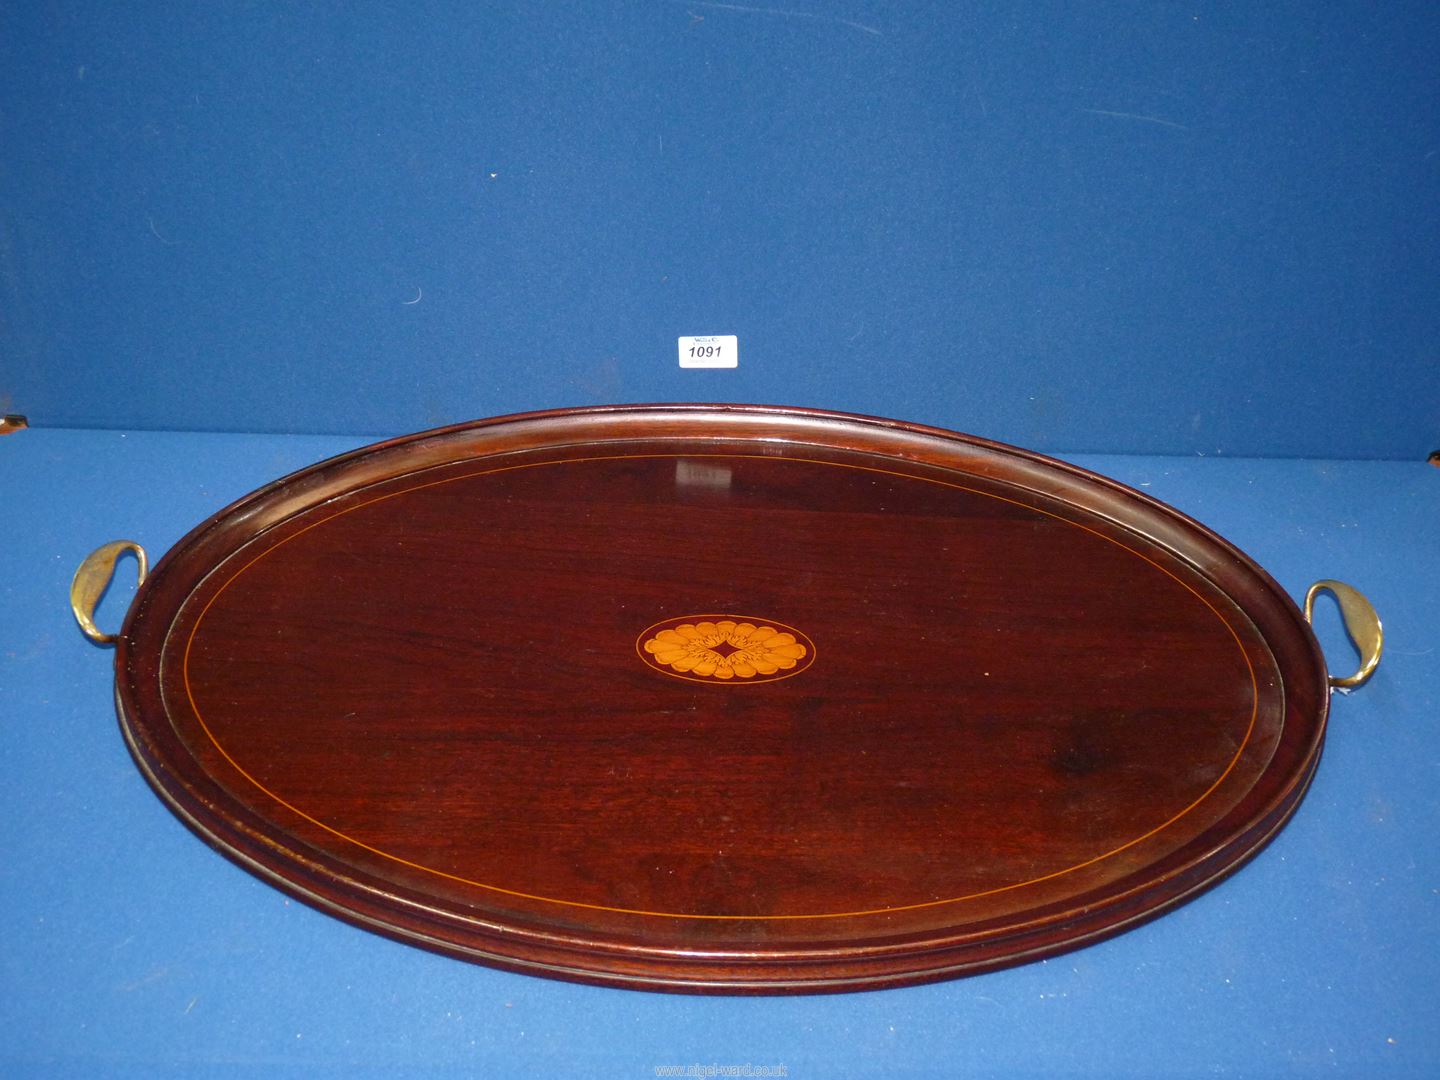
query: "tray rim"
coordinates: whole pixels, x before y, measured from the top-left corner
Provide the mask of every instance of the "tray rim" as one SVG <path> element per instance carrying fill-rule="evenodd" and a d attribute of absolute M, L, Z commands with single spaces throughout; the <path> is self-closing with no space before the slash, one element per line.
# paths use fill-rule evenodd
<path fill-rule="evenodd" d="M 127 612 L 116 655 L 115 704 L 126 743 L 149 783 L 178 816 L 213 847 L 288 892 L 356 924 L 433 949 L 515 970 L 536 970 L 573 979 L 654 989 L 714 992 L 766 992 L 847 990 L 930 980 L 1007 965 L 1073 948 L 1160 914 L 1233 872 L 1255 855 L 1295 811 L 1313 775 L 1324 741 L 1329 699 L 1320 649 L 1294 602 L 1255 561 L 1206 526 L 1160 500 L 1103 475 L 1039 453 L 974 436 L 897 420 L 783 406 L 661 404 L 601 406 L 522 413 L 456 424 L 369 444 L 306 466 L 242 496 L 195 526 L 165 554 Z M 1215 854 L 1198 855 L 1166 873 L 1160 895 L 1140 911 L 1124 913 L 1130 894 L 1113 894 L 1103 907 L 1114 916 L 1091 927 L 1074 927 L 1058 945 L 1049 936 L 1064 914 L 1042 917 L 1005 935 L 1008 946 L 998 957 L 970 947 L 978 931 L 943 940 L 930 933 L 921 941 L 793 952 L 706 951 L 705 956 L 748 965 L 749 972 L 726 980 L 683 970 L 693 951 L 654 949 L 638 959 L 653 970 L 632 970 L 636 948 L 550 934 L 545 948 L 578 955 L 537 960 L 455 942 L 442 911 L 414 913 L 415 925 L 398 925 L 384 917 L 385 904 L 408 902 L 393 893 L 379 897 L 380 912 L 337 894 L 365 887 L 312 864 L 310 885 L 291 878 L 254 851 L 256 838 L 213 829 L 207 819 L 216 810 L 200 792 L 185 790 L 142 739 L 135 702 L 127 700 L 125 674 L 133 671 L 134 630 L 151 604 L 151 582 L 166 582 L 168 567 L 201 548 L 217 529 L 245 522 L 278 493 L 291 490 L 290 510 L 262 523 L 246 543 L 316 504 L 313 480 L 347 475 L 356 464 L 418 446 L 442 450 L 457 437 L 596 421 L 628 425 L 649 420 L 692 425 L 697 417 L 732 420 L 745 424 L 816 425 L 815 430 L 845 430 L 960 446 L 1024 463 L 1028 474 L 1057 475 L 1137 505 L 1217 552 L 1286 615 L 1316 679 L 1314 733 L 1301 767 L 1259 813 L 1249 813 L 1249 831 L 1235 835 L 1230 846 L 1242 849 L 1215 872 L 1202 873 Z M 824 974 L 811 970 L 843 955 L 851 965 L 873 959 L 919 961 L 901 972 Z M 306 862 L 303 851 L 281 854 L 272 837 L 263 840 L 275 858 Z M 1162 539 L 1116 516 L 1115 524 L 1170 548 Z M 456 459 L 437 460 L 390 474 L 392 478 Z M 942 955 L 970 949 L 972 958 L 942 962 Z M 496 924 L 493 934 L 514 934 L 514 929 Z M 551 441 L 541 445 L 558 449 L 575 443 Z M 366 482 L 346 485 L 349 492 L 365 489 Z M 605 956 L 626 962 L 604 968 Z M 221 567 L 222 559 L 210 562 L 209 574 Z M 615 437 L 658 438 L 629 432 Z M 1238 604 L 1229 589 L 1219 589 Z"/>

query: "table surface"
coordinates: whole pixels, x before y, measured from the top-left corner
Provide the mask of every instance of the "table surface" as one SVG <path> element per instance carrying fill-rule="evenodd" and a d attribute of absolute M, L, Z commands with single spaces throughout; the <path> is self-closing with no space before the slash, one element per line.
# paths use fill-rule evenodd
<path fill-rule="evenodd" d="M 0 487 L 10 526 L 0 557 L 5 623 L 0 660 L 7 784 L 0 786 L 0 898 L 8 939 L 0 959 L 0 1070 L 7 1074 L 123 1074 L 408 1075 L 562 1072 L 573 1076 L 656 1076 L 656 1066 L 785 1066 L 787 1076 L 896 1075 L 1434 1075 L 1440 1071 L 1440 951 L 1435 944 L 1440 902 L 1440 737 L 1436 723 L 1440 470 L 1415 462 L 1080 456 L 1071 459 L 1137 487 L 1196 516 L 1255 557 L 1295 596 L 1321 576 L 1348 580 L 1369 594 L 1386 623 L 1387 656 L 1369 686 L 1334 700 L 1328 745 L 1313 787 L 1291 824 L 1251 863 L 1218 887 L 1159 920 L 1097 946 L 1008 971 L 913 989 L 802 998 L 703 998 L 592 988 L 494 971 L 442 958 L 362 932 L 290 900 L 210 851 L 162 807 L 134 767 L 113 723 L 111 656 L 82 639 L 65 604 L 70 574 L 89 549 L 118 536 L 139 540 L 156 556 L 221 505 L 286 472 L 367 441 L 352 438 L 29 429 L 0 440 Z M 1331 609 L 1318 632 L 1337 668 L 1348 667 L 1352 655 Z M 132 586 L 119 584 L 101 606 L 101 625 L 117 626 Z"/>

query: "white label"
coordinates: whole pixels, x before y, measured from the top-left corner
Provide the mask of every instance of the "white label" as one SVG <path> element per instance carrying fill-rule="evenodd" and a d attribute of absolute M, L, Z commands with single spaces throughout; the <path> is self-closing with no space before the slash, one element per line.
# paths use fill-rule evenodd
<path fill-rule="evenodd" d="M 681 459 L 676 462 L 675 473 L 675 482 L 677 487 L 708 488 L 718 490 L 726 490 L 731 487 L 732 471 L 728 465 Z"/>
<path fill-rule="evenodd" d="M 678 357 L 680 368 L 736 368 L 738 364 L 738 348 L 737 337 L 733 335 L 712 335 L 708 336 L 683 336 L 678 339 Z"/>

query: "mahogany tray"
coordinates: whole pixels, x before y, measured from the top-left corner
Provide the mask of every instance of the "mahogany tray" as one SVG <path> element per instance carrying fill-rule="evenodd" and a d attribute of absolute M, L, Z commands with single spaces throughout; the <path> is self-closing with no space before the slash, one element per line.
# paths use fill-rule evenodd
<path fill-rule="evenodd" d="M 1263 570 L 1220 537 L 1152 498 L 1076 467 L 978 438 L 886 420 L 765 406 L 656 406 L 559 411 L 488 420 L 387 441 L 310 467 L 246 497 L 195 528 L 144 579 L 117 638 L 116 695 L 122 730 L 140 770 L 177 815 L 218 850 L 293 895 L 358 925 L 455 956 L 527 972 L 630 987 L 717 992 L 796 992 L 874 988 L 972 973 L 1076 948 L 1163 911 L 1234 870 L 1280 828 L 1299 804 L 1321 752 L 1329 693 L 1325 663 L 1304 616 Z M 76 575 L 76 616 L 98 641 L 91 612 L 128 540 L 100 549 Z M 1379 621 L 1345 585 L 1324 582 L 1341 600 L 1370 670 L 1379 654 Z"/>

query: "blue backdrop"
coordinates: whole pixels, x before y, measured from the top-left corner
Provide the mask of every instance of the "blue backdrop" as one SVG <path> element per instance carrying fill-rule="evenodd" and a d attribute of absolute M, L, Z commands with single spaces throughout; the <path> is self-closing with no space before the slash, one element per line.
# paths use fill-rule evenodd
<path fill-rule="evenodd" d="M 1439 720 L 1440 473 L 1420 461 L 1440 444 L 1440 10 L 1436 4 L 940 3 L 822 0 L 263 4 L 0 5 L 0 411 L 25 413 L 39 429 L 0 438 L 0 499 L 11 527 L 0 544 L 0 915 L 0 1074 L 22 1076 L 650 1076 L 663 1063 L 785 1063 L 793 1076 L 1438 1076 Z M 1236 877 L 1152 924 L 1048 962 L 928 987 L 835 997 L 698 999 L 582 987 L 468 966 L 368 935 L 286 899 L 196 841 L 147 789 L 113 726 L 111 656 L 84 643 L 63 602 L 73 567 L 99 542 L 132 535 L 157 556 L 195 523 L 260 483 L 378 435 L 526 408 L 637 400 L 731 400 L 833 407 L 941 424 L 1046 450 L 1190 456 L 1074 458 L 1189 511 L 1254 555 L 1293 596 L 1328 575 L 1362 586 L 1386 619 L 1387 657 L 1369 687 L 1334 702 L 1326 756 L 1296 819 Z M 734 333 L 742 355 L 735 371 L 679 371 L 677 337 Z M 1352 659 L 1330 608 L 1317 632 L 1337 667 Z M 102 626 L 117 626 L 134 586 L 123 580 L 101 608 Z M 1245 461 L 1252 455 L 1403 461 Z"/>
<path fill-rule="evenodd" d="M 512 410 L 618 400 L 737 400 L 827 406 L 937 423 L 1044 449 L 1419 459 L 1440 444 L 1440 93 L 1440 18 L 1434 5 L 938 4 L 789 0 L 777 7 L 691 1 L 503 3 L 10 5 L 0 41 L 0 405 L 40 425 L 347 433 L 396 432 Z M 736 371 L 678 371 L 677 336 L 736 333 L 742 358 Z"/>

